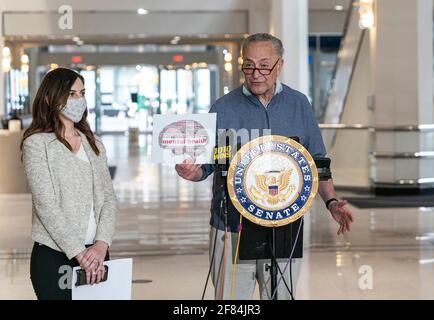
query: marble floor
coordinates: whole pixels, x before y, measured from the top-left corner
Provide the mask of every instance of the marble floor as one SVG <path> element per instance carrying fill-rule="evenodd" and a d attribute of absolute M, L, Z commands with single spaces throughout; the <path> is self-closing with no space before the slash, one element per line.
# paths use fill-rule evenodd
<path fill-rule="evenodd" d="M 209 266 L 208 257 L 209 210 L 211 194 L 211 178 L 195 184 L 178 178 L 173 166 L 151 164 L 149 155 L 151 150 L 150 136 L 140 136 L 138 143 L 129 143 L 127 135 L 103 136 L 109 159 L 109 164 L 118 166 L 114 181 L 119 209 L 115 239 L 111 250 L 112 258 L 133 257 L 133 299 L 200 299 L 202 294 Z M 304 256 L 299 280 L 297 286 L 297 299 L 434 299 L 434 208 L 358 209 L 350 206 L 355 218 L 352 231 L 344 236 L 336 236 L 338 228 L 318 198 L 305 218 L 304 237 Z M 29 194 L 0 194 L 0 299 L 35 299 L 29 278 L 29 256 L 32 243 L 30 237 L 31 215 L 31 199 Z M 213 298 L 213 288 L 209 283 L 206 295 L 207 300 Z M 339 193 L 342 198 L 350 193 Z M 258 291 L 253 298 L 258 299 Z"/>

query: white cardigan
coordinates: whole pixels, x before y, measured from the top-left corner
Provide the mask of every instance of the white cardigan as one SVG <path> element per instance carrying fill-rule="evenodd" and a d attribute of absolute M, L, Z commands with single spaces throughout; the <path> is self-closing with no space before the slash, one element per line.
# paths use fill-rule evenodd
<path fill-rule="evenodd" d="M 111 245 L 115 227 L 116 206 L 115 195 L 107 163 L 105 149 L 100 139 L 96 138 L 97 145 L 100 151 L 100 156 L 96 155 L 91 148 L 85 136 L 80 132 L 84 149 L 91 164 L 91 168 L 85 163 L 80 160 L 56 138 L 54 133 L 42 133 L 34 134 L 24 140 L 23 149 L 23 160 L 26 174 L 32 196 L 33 207 L 32 232 L 32 239 L 53 249 L 64 252 L 70 260 L 83 251 L 93 197 L 95 216 L 97 223 L 97 230 L 95 240 L 101 240 Z"/>

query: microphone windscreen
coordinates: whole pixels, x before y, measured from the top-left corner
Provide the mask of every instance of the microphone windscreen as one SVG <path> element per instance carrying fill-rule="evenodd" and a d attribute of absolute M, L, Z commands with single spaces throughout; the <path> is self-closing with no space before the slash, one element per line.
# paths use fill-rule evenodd
<path fill-rule="evenodd" d="M 298 143 L 300 143 L 300 140 L 298 136 L 292 136 L 289 138 L 297 142 Z"/>
<path fill-rule="evenodd" d="M 331 159 L 327 157 L 314 157 L 314 161 L 317 168 L 318 173 L 318 177 L 320 181 L 326 181 L 332 178 L 332 174 L 330 169 Z"/>
<path fill-rule="evenodd" d="M 314 162 L 318 169 L 323 168 L 330 168 L 331 160 L 330 158 L 326 157 L 314 157 Z"/>

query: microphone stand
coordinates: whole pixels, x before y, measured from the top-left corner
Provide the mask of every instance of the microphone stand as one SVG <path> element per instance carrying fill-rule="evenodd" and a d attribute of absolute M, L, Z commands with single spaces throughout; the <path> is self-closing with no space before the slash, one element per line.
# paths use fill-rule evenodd
<path fill-rule="evenodd" d="M 228 197 L 227 180 L 227 176 L 231 158 L 232 160 L 232 154 L 228 155 L 225 155 L 222 159 L 218 158 L 217 160 L 222 161 L 220 160 L 224 159 L 224 164 L 220 162 L 217 164 L 216 173 L 220 173 L 220 191 L 221 195 L 220 208 L 220 218 L 223 217 L 225 230 L 229 229 L 228 228 Z M 225 154 L 227 146 L 232 146 L 230 140 L 228 136 L 226 136 L 225 150 Z M 240 147 L 237 143 L 237 152 Z M 220 278 L 220 273 L 217 277 Z M 225 257 L 222 258 L 225 259 Z M 226 237 L 226 232 L 225 235 Z"/>
<path fill-rule="evenodd" d="M 266 268 L 266 271 L 270 270 L 271 290 L 272 295 L 271 300 L 278 300 L 277 291 L 277 269 L 276 246 L 276 232 L 275 227 L 272 227 L 271 248 L 271 262 L 270 266 L 268 270 Z M 320 181 L 326 181 L 332 177 L 330 167 L 331 160 L 327 157 L 318 157 L 314 159 L 315 163 L 317 167 L 318 173 L 318 177 Z"/>
<path fill-rule="evenodd" d="M 271 291 L 272 295 L 275 291 L 276 293 L 277 283 L 277 268 L 276 247 L 276 232 L 275 227 L 272 227 L 272 237 L 271 241 L 272 253 L 270 272 L 271 282 Z M 272 297 L 272 300 L 277 300 L 277 294 L 274 294 Z"/>
<path fill-rule="evenodd" d="M 278 300 L 276 289 L 277 289 L 277 272 L 278 268 L 277 264 L 276 245 L 277 241 L 276 240 L 276 232 L 275 227 L 272 227 L 271 248 L 271 263 L 269 269 L 270 273 L 271 285 L 271 293 L 272 297 L 270 298 L 273 300 Z M 289 137 L 299 143 L 300 139 L 296 136 Z M 267 268 L 266 271 L 268 271 Z M 282 276 L 283 278 L 283 273 Z"/>
<path fill-rule="evenodd" d="M 220 174 L 221 172 L 221 184 L 220 188 L 221 196 L 220 208 L 220 212 L 223 213 L 224 218 L 224 222 L 225 228 L 226 228 L 228 224 L 227 217 L 228 212 L 227 193 L 227 186 L 226 182 L 227 178 L 227 169 L 225 169 L 223 165 L 219 168 L 221 169 Z"/>

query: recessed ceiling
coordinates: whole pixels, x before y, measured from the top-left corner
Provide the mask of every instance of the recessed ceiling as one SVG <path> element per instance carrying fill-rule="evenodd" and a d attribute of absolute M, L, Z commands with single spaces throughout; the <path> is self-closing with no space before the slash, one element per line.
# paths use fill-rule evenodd
<path fill-rule="evenodd" d="M 145 35 L 98 35 L 93 36 L 89 35 L 85 36 L 81 35 L 80 38 L 85 44 L 169 44 L 175 35 L 171 35 L 155 37 Z M 26 47 L 69 44 L 67 45 L 76 44 L 72 39 L 73 35 L 69 36 L 50 36 L 9 36 L 5 37 L 6 43 L 13 43 L 22 45 Z M 177 44 L 209 44 L 227 42 L 240 42 L 244 36 L 243 34 L 229 34 L 225 35 L 201 35 L 182 37 Z M 345 11 L 348 9 L 352 1 L 350 0 L 309 0 L 308 4 L 310 11 L 335 11 L 335 5 L 342 5 Z"/>
<path fill-rule="evenodd" d="M 333 11 L 336 5 L 341 5 L 345 8 L 343 9 L 347 11 L 352 1 L 350 0 L 309 0 L 308 4 L 309 6 L 309 10 L 331 10 Z"/>
<path fill-rule="evenodd" d="M 160 37 L 151 37 L 144 35 L 115 35 L 111 36 L 101 35 L 96 36 L 80 36 L 80 39 L 86 44 L 160 44 L 169 45 L 174 36 Z M 30 37 L 26 36 L 9 36 L 5 37 L 5 44 L 12 43 L 22 45 L 25 47 L 43 46 L 50 45 L 75 45 L 76 41 L 72 40 L 73 36 L 34 36 Z M 185 44 L 215 44 L 231 42 L 241 42 L 244 37 L 244 34 L 229 34 L 225 35 L 208 35 L 186 36 L 180 38 L 176 44 L 182 45 Z"/>

